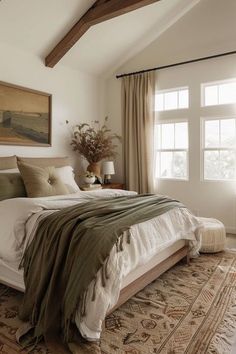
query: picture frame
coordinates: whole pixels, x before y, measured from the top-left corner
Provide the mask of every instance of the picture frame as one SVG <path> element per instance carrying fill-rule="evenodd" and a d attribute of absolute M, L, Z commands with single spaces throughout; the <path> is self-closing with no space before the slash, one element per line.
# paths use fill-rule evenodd
<path fill-rule="evenodd" d="M 51 146 L 51 135 L 52 95 L 48 93 L 43 92 L 4 82 L 0 81 L 0 145 L 38 146 L 45 147 Z"/>

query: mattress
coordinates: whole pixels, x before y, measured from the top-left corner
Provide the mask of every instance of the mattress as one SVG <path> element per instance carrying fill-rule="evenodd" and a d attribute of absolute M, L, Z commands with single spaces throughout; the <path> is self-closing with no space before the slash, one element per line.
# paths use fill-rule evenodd
<path fill-rule="evenodd" d="M 187 244 L 185 240 L 176 240 L 178 241 L 170 242 L 169 243 L 162 247 L 162 249 L 146 263 L 143 264 L 137 267 L 128 274 L 122 281 L 121 289 L 125 288 L 127 286 L 147 272 L 176 252 Z"/>
<path fill-rule="evenodd" d="M 25 289 L 23 278 L 23 270 L 18 270 L 18 263 L 10 262 L 6 262 L 5 260 L 1 259 L 0 260 L 0 282 L 8 286 L 20 291 L 24 291 Z"/>
<path fill-rule="evenodd" d="M 185 246 L 186 240 L 178 240 L 173 242 L 168 242 L 164 249 L 161 250 L 146 263 L 140 265 L 133 270 L 122 280 L 121 289 L 125 288 L 127 286 L 136 279 L 137 279 L 144 274 L 161 262 L 173 254 L 180 249 Z M 11 262 L 7 262 L 0 258 L 0 282 L 19 291 L 24 292 L 25 288 L 23 277 L 23 270 L 18 270 L 18 263 Z"/>

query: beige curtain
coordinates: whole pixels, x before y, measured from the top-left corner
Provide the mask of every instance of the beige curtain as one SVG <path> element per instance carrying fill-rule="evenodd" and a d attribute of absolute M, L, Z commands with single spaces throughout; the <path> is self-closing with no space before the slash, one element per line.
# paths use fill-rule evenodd
<path fill-rule="evenodd" d="M 155 72 L 149 72 L 125 77 L 122 80 L 122 103 L 123 125 L 124 147 L 124 168 L 126 188 L 130 190 L 134 190 L 141 193 L 153 192 L 154 185 L 153 160 L 153 144 L 154 122 L 154 107 L 155 85 Z"/>

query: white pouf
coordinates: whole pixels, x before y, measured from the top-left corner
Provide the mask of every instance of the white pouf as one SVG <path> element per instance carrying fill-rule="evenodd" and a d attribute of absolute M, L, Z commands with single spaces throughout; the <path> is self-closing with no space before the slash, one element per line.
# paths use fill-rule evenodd
<path fill-rule="evenodd" d="M 203 223 L 204 227 L 200 232 L 201 245 L 200 252 L 205 253 L 210 253 L 219 252 L 223 250 L 224 250 L 226 242 L 226 232 L 223 223 L 216 219 L 199 217 L 200 221 Z"/>

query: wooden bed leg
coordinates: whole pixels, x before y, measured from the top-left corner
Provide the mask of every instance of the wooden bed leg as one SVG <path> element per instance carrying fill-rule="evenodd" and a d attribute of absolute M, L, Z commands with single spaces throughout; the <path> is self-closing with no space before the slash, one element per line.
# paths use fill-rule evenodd
<path fill-rule="evenodd" d="M 189 240 L 184 241 L 186 242 L 187 249 L 187 253 L 185 257 L 185 258 L 187 265 L 190 265 L 190 261 L 189 246 Z"/>
<path fill-rule="evenodd" d="M 190 256 L 188 252 L 186 256 L 187 257 L 185 257 L 187 265 L 190 265 Z"/>

